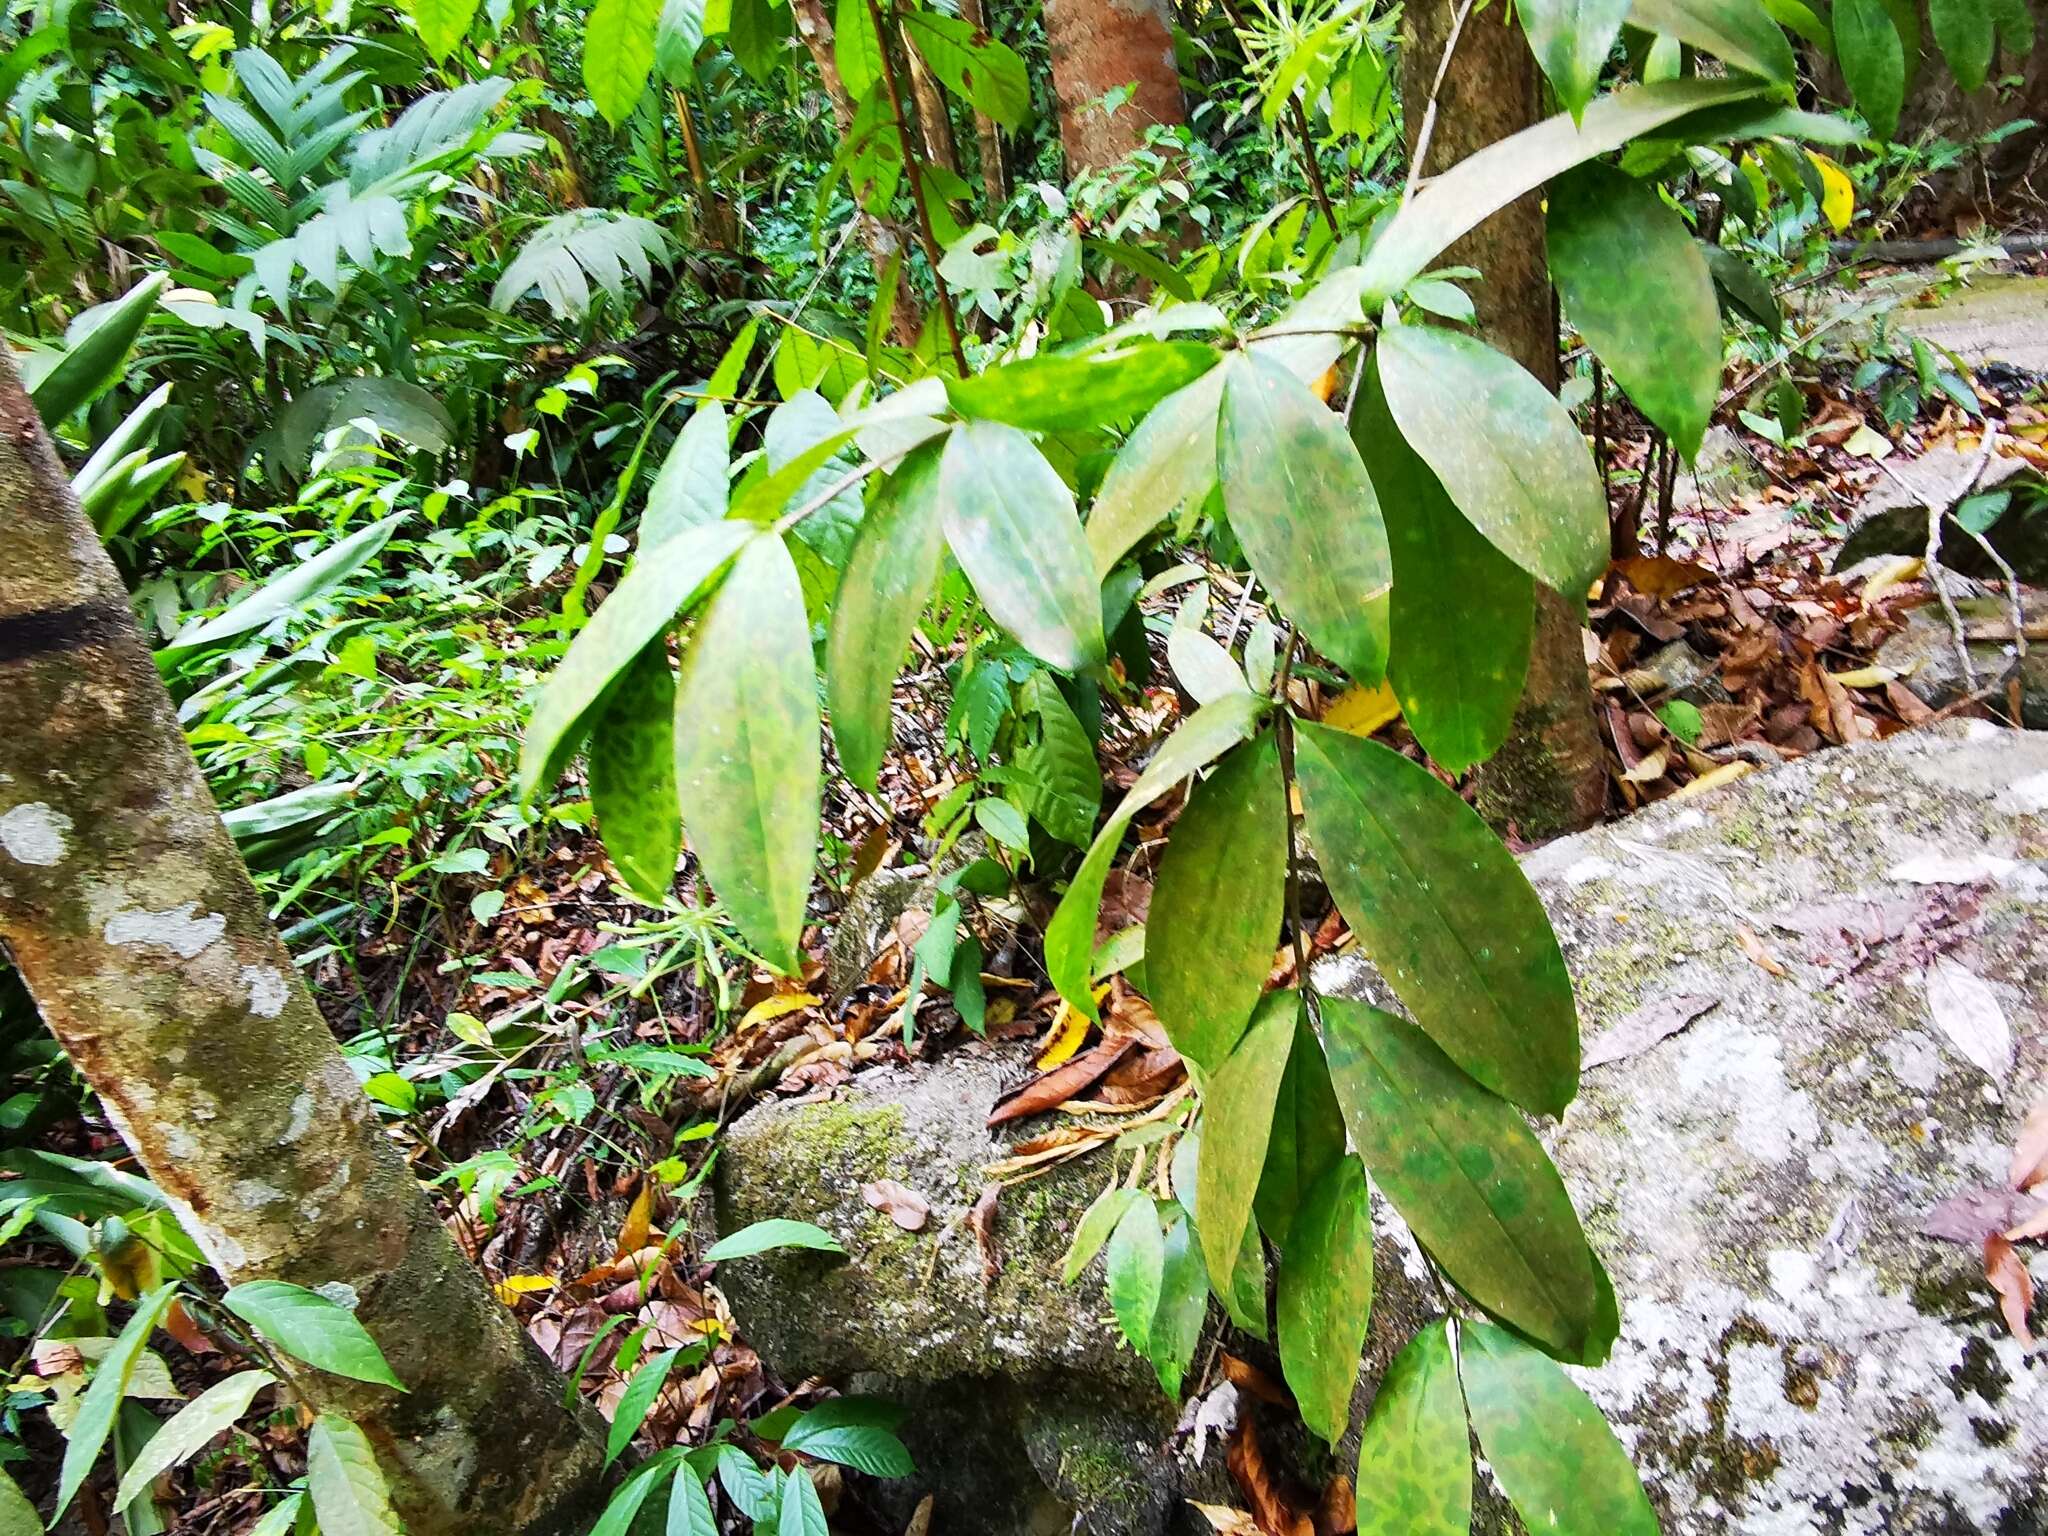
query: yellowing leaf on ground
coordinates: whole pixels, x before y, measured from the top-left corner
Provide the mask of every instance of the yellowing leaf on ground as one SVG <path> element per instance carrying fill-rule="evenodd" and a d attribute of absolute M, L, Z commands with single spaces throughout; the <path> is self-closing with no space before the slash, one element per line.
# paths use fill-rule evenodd
<path fill-rule="evenodd" d="M 1347 689 L 1329 704 L 1321 718 L 1322 723 L 1352 735 L 1369 736 L 1399 716 L 1400 705 L 1391 686 L 1383 681 L 1368 687 L 1355 685 Z"/>
<path fill-rule="evenodd" d="M 620 1257 L 635 1253 L 646 1245 L 650 1234 L 654 1194 L 653 1180 L 644 1180 L 626 1215 L 614 1255 Z"/>
<path fill-rule="evenodd" d="M 534 1274 L 510 1275 L 493 1283 L 493 1290 L 498 1299 L 507 1306 L 514 1305 L 523 1295 L 546 1291 L 553 1288 L 556 1282 L 553 1277 Z"/>
<path fill-rule="evenodd" d="M 1854 212 L 1855 195 L 1853 185 L 1845 170 L 1829 157 L 1808 149 L 1808 155 L 1819 174 L 1823 189 L 1821 209 L 1831 226 L 1838 232 L 1845 230 Z"/>
<path fill-rule="evenodd" d="M 1058 1006 L 1051 1025 L 1042 1041 L 1036 1065 L 1040 1071 L 1048 1071 L 1065 1063 L 1075 1055 L 1088 1034 L 1090 1021 L 1087 1016 L 1075 1010 L 1063 999 Z M 1110 989 L 1106 983 L 1095 989 L 1094 996 L 1098 1007 Z"/>
<path fill-rule="evenodd" d="M 820 998 L 809 992 L 777 993 L 763 998 L 748 1009 L 739 1022 L 738 1031 L 742 1033 L 764 1023 L 808 1007 L 820 1006 Z"/>

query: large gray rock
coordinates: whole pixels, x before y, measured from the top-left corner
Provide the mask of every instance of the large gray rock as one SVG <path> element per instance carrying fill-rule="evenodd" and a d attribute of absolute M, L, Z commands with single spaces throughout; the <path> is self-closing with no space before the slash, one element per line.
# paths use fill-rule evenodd
<path fill-rule="evenodd" d="M 1901 673 L 1904 684 L 1931 706 L 1942 708 L 1973 692 L 1959 659 L 1954 633 L 1938 601 L 1910 610 L 1905 628 L 1885 641 L 1874 658 L 1877 664 Z M 2014 661 L 2010 602 L 2001 596 L 1959 600 L 1957 606 L 1975 673 L 1975 686 L 1982 689 L 2002 678 Z M 2020 662 L 2021 724 L 2031 729 L 2048 729 L 2048 639 L 2036 638 Z M 2022 611 L 2028 634 L 2048 631 L 2048 593 L 2028 589 L 2023 595 Z M 2003 691 L 1987 702 L 2002 711 L 2007 705 Z"/>
<path fill-rule="evenodd" d="M 1999 1322 L 1973 1250 L 1920 1235 L 1925 1212 L 1959 1189 L 1999 1183 L 2018 1118 L 2048 1067 L 2048 738 L 1964 723 L 1816 756 L 1546 847 L 1526 862 L 1558 929 L 1578 987 L 1589 1059 L 1580 1098 L 1547 1138 L 1623 1301 L 1623 1334 L 1606 1366 L 1578 1373 L 1638 1462 L 1671 1536 L 2048 1531 L 2048 1382 Z M 997 1224 L 1003 1267 L 991 1285 L 964 1215 L 1003 1144 L 982 1123 L 998 1093 L 1030 1071 L 1021 1054 L 973 1046 L 923 1074 L 863 1074 L 829 1104 L 761 1106 L 733 1126 L 720 1163 L 720 1225 L 785 1214 L 818 1220 L 843 1238 L 849 1258 L 786 1254 L 725 1266 L 720 1279 L 756 1349 L 786 1376 L 863 1373 L 909 1400 L 922 1469 L 939 1487 L 941 1533 L 1092 1531 L 1111 1536 L 1171 1530 L 1182 1496 L 1216 1497 L 1220 1452 L 1196 1469 L 1148 1372 L 1118 1345 L 1097 1277 L 1063 1289 L 1056 1270 L 1076 1219 L 1108 1174 L 1099 1156 L 1004 1194 Z M 1388 1214 L 1359 1416 L 1384 1361 L 1432 1307 L 1419 1262 Z M 1996 1002 L 2010 1039 L 1930 1009 L 1925 972 L 1973 976 Z M 931 1200 L 927 1230 L 903 1233 L 861 1200 L 861 1184 L 894 1177 Z M 1373 996 L 1377 978 L 1350 956 L 1318 972 L 1324 989 Z M 1514 1527 L 1483 1476 L 1477 1528 L 1492 1535 Z M 1708 1009 L 1660 1039 L 1656 1023 Z"/>

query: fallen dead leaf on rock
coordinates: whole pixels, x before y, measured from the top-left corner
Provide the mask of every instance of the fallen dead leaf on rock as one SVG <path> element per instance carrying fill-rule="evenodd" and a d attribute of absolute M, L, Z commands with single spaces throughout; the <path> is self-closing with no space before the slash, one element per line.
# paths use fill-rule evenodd
<path fill-rule="evenodd" d="M 1985 1275 L 1999 1299 L 2001 1313 L 2011 1334 L 2024 1348 L 2032 1349 L 2034 1342 L 2029 1320 L 2034 1294 L 2031 1273 L 2009 1240 L 1999 1234 L 1985 1239 L 1983 1250 Z"/>
<path fill-rule="evenodd" d="M 903 1230 L 913 1232 L 922 1230 L 929 1220 L 930 1206 L 923 1196 L 894 1180 L 883 1179 L 864 1184 L 861 1188 L 862 1197 L 869 1206 L 886 1214 L 893 1223 Z"/>

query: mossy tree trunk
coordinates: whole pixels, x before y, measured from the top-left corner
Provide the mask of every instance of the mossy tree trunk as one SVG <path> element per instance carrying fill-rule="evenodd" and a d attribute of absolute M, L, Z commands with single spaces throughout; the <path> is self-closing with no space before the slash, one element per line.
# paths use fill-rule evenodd
<path fill-rule="evenodd" d="M 1604 759 L 1595 721 L 1578 604 L 1539 585 L 1529 674 L 1513 730 L 1503 750 L 1477 771 L 1477 804 L 1490 821 L 1532 840 L 1590 825 L 1603 815 L 1606 791 Z M 1433 132 L 1425 151 L 1424 175 L 1437 174 L 1479 150 L 1543 118 L 1542 78 L 1518 26 L 1496 5 L 1467 15 L 1437 98 Z M 1541 194 L 1532 192 L 1488 219 L 1446 252 L 1442 263 L 1472 265 L 1484 274 L 1472 288 L 1480 331 L 1554 392 L 1558 383 L 1557 329 L 1547 265 Z M 1412 156 L 1458 7 L 1457 0 L 1411 0 L 1403 13 L 1402 93 Z"/>
<path fill-rule="evenodd" d="M 1066 165 L 1069 176 L 1110 167 L 1144 144 L 1147 130 L 1154 125 L 1176 126 L 1185 123 L 1185 107 L 1173 44 L 1173 12 L 1166 0 L 1045 0 L 1043 15 Z M 1127 87 L 1131 95 L 1112 113 L 1105 111 L 1100 98 Z"/>
<path fill-rule="evenodd" d="M 408 1389 L 404 1395 L 300 1369 L 293 1383 L 312 1404 L 353 1416 L 372 1439 L 412 1536 L 488 1530 L 522 1536 L 568 1536 L 588 1523 L 601 1455 L 583 1419 L 563 1406 L 562 1381 L 458 1251 L 349 1070 L 275 930 L 222 822 L 131 614 L 121 581 L 77 503 L 32 405 L 0 348 L 0 522 L 8 530 L 0 575 L 0 934 L 44 1019 L 223 1280 L 273 1278 L 346 1295 Z"/>

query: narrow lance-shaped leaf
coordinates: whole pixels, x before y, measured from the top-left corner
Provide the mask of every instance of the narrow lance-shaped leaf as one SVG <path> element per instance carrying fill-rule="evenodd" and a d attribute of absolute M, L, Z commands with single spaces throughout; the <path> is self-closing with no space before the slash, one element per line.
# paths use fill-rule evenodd
<path fill-rule="evenodd" d="M 1163 1390 L 1170 1399 L 1178 1400 L 1186 1373 L 1201 1338 L 1210 1288 L 1209 1275 L 1191 1223 L 1184 1214 L 1175 1218 L 1163 1238 L 1160 1299 L 1149 1330 L 1148 1355 Z"/>
<path fill-rule="evenodd" d="M 1374 482 L 1381 492 L 1393 567 L 1389 677 L 1404 717 L 1431 758 L 1455 775 L 1490 757 L 1506 739 L 1522 694 L 1530 651 L 1534 606 L 1534 581 L 1462 517 L 1429 466 L 1410 448 L 1388 410 L 1375 359 L 1369 367 L 1352 415 L 1352 433 Z"/>
<path fill-rule="evenodd" d="M 1252 734 L 1268 703 L 1248 692 L 1230 695 L 1202 707 L 1167 739 L 1098 833 L 1048 926 L 1044 943 L 1047 974 L 1064 1000 L 1091 1019 L 1100 1018 L 1090 987 L 1096 921 L 1104 885 L 1120 841 L 1135 814 L 1180 781 Z"/>
<path fill-rule="evenodd" d="M 738 549 L 758 531 L 742 523 L 718 521 L 684 531 L 637 560 L 578 636 L 541 691 L 522 747 L 519 780 L 522 800 L 528 801 L 555 781 L 582 740 L 595 707 L 625 669 L 699 598 Z"/>
<path fill-rule="evenodd" d="M 827 646 L 827 685 L 833 731 L 844 771 L 857 783 L 872 791 L 889 740 L 892 687 L 922 610 L 935 584 L 944 547 L 939 488 L 939 445 L 918 447 L 886 480 L 860 522 L 832 616 Z"/>
<path fill-rule="evenodd" d="M 1378 681 L 1386 664 L 1391 567 L 1384 527 L 1373 487 L 1340 419 L 1283 365 L 1253 353 L 1242 353 L 1227 362 L 1218 432 L 1218 468 L 1230 524 L 1261 580 L 1287 615 L 1299 622 L 1313 643 L 1362 682 Z"/>
<path fill-rule="evenodd" d="M 114 1499 L 114 1508 L 125 1509 L 146 1491 L 156 1478 L 200 1452 L 215 1436 L 239 1420 L 258 1392 L 279 1379 L 266 1370 L 245 1370 L 218 1381 L 179 1410 L 143 1447 L 125 1470 Z M 6 1529 L 4 1521 L 0 1521 L 0 1532 Z"/>
<path fill-rule="evenodd" d="M 1308 829 L 1334 897 L 1381 973 L 1431 1037 L 1480 1083 L 1537 1112 L 1559 1115 L 1576 1093 L 1580 1041 L 1570 980 L 1546 913 L 1513 857 L 1463 799 L 1419 765 L 1380 744 L 1306 723 L 1298 729 L 1297 763 Z"/>
<path fill-rule="evenodd" d="M 952 407 L 964 415 L 1003 422 L 1028 430 L 1065 431 L 1111 425 L 1139 414 L 1204 375 L 1218 360 L 1214 348 L 1195 342 L 1143 341 L 1119 351 L 1037 355 L 1006 363 L 975 376 L 945 380 Z"/>
<path fill-rule="evenodd" d="M 1796 64 L 1791 45 L 1760 0 L 1633 0 L 1628 21 L 1645 31 L 1670 35 L 1716 56 L 1733 68 L 1786 87 L 1794 82 Z"/>
<path fill-rule="evenodd" d="M 1129 1204 L 1109 1240 L 1106 1261 L 1106 1287 L 1112 1309 L 1125 1336 L 1140 1353 L 1149 1355 L 1152 1323 L 1159 1306 L 1163 1283 L 1165 1260 L 1164 1239 L 1154 1202 L 1147 1196 Z"/>
<path fill-rule="evenodd" d="M 1134 545 L 1183 503 L 1201 503 L 1216 483 L 1216 425 L 1225 370 L 1211 370 L 1157 404 L 1124 442 L 1106 474 L 1091 509 L 1086 532 L 1098 579 L 1105 577 Z"/>
<path fill-rule="evenodd" d="M 954 554 L 990 614 L 1023 645 L 1049 664 L 1073 672 L 1099 663 L 1104 654 L 1099 587 L 1069 489 L 1029 439 L 1015 428 L 992 422 L 968 422 L 949 434 L 941 458 L 941 496 L 946 536 Z"/>
<path fill-rule="evenodd" d="M 763 532 L 746 546 L 697 625 L 685 653 L 675 713 L 677 786 L 690 842 L 714 890 L 748 940 L 778 971 L 794 974 L 818 839 L 821 767 L 818 704 L 808 620 L 796 568 L 778 535 Z"/>
<path fill-rule="evenodd" d="M 323 1413 L 316 1418 L 307 1440 L 307 1489 L 323 1536 L 401 1536 L 403 1528 L 390 1502 L 388 1488 L 366 1435 L 354 1422 L 335 1414 Z"/>
<path fill-rule="evenodd" d="M 155 655 L 160 662 L 253 631 L 298 608 L 341 581 L 379 554 L 406 513 L 399 511 L 356 531 L 305 562 L 291 565 L 215 617 L 180 632 Z"/>
<path fill-rule="evenodd" d="M 628 889 L 651 905 L 661 906 L 669 897 L 682 839 L 673 747 L 675 684 L 664 641 L 658 638 L 628 667 L 603 703 L 589 749 L 591 798 L 605 849 Z"/>
<path fill-rule="evenodd" d="M 1657 1536 L 1660 1526 L 1632 1465 L 1598 1409 L 1556 1364 L 1501 1329 L 1474 1323 L 1461 1330 L 1460 1363 L 1466 1403 L 1488 1465 L 1529 1529 L 1569 1536 Z"/>
<path fill-rule="evenodd" d="M 1250 1028 L 1230 1056 L 1211 1075 L 1203 1095 L 1203 1151 L 1198 1163 L 1196 1212 L 1205 1258 L 1213 1274 L 1229 1275 L 1238 1260 L 1268 1148 L 1277 1097 L 1295 1038 L 1302 997 L 1289 989 L 1269 994 L 1261 1003 Z"/>
<path fill-rule="evenodd" d="M 1348 1428 L 1349 1406 L 1360 1369 L 1373 1296 L 1372 1231 L 1370 1201 L 1364 1176 L 1356 1159 L 1346 1156 L 1329 1168 L 1307 1192 L 1293 1222 L 1289 1248 L 1281 1264 L 1276 1309 L 1279 1354 L 1284 1375 L 1308 1427 L 1333 1446 Z"/>
<path fill-rule="evenodd" d="M 1602 1358 L 1612 1338 L 1599 1338 L 1602 1317 L 1596 1265 L 1561 1179 L 1518 1112 L 1470 1080 L 1417 1028 L 1381 1011 L 1339 999 L 1325 999 L 1322 1013 L 1332 1081 L 1354 1144 L 1379 1186 L 1451 1279 L 1480 1305 L 1568 1359 Z"/>
<path fill-rule="evenodd" d="M 1288 849 L 1287 806 L 1275 741 L 1269 736 L 1231 753 L 1210 778 L 1194 787 L 1186 810 L 1173 828 L 1155 885 L 1147 927 L 1146 974 L 1151 1001 L 1177 1051 L 1206 1071 L 1214 1071 L 1229 1055 L 1251 1016 L 1271 969 L 1282 917 Z"/>
<path fill-rule="evenodd" d="M 1539 63 L 1566 109 L 1577 118 L 1591 99 L 1628 11 L 1630 0 L 1523 0 L 1517 11 Z"/>
<path fill-rule="evenodd" d="M 676 1472 L 666 1513 L 664 1536 L 719 1536 L 719 1528 L 705 1487 L 691 1468 L 683 1465 Z"/>
<path fill-rule="evenodd" d="M 828 1536 L 828 1524 L 816 1488 L 804 1466 L 798 1465 L 788 1473 L 783 1484 L 775 1536 Z"/>
<path fill-rule="evenodd" d="M 120 377 L 130 351 L 170 281 L 167 273 L 157 272 L 144 279 L 120 299 L 106 306 L 87 332 L 29 386 L 30 401 L 52 430 Z"/>
<path fill-rule="evenodd" d="M 1668 434 L 1688 461 L 1696 457 L 1719 390 L 1722 354 L 1720 317 L 1706 260 L 1681 218 L 1649 185 L 1606 165 L 1588 164 L 1561 177 L 1551 185 L 1547 221 L 1548 260 L 1568 318 L 1645 416 Z"/>
<path fill-rule="evenodd" d="M 1691 79 L 1621 89 L 1590 103 L 1579 122 L 1563 113 L 1486 147 L 1434 179 L 1405 203 L 1372 245 L 1351 282 L 1367 309 L 1375 309 L 1430 266 L 1441 252 L 1492 214 L 1563 171 L 1701 109 L 1758 95 L 1761 88 L 1755 81 Z"/>
<path fill-rule="evenodd" d="M 77 1408 L 67 1435 L 53 1520 L 65 1514 L 107 1441 L 130 1378 L 152 1332 L 178 1291 L 175 1283 L 167 1283 L 141 1299 L 130 1319 L 98 1363 Z"/>
<path fill-rule="evenodd" d="M 1410 448 L 1427 464 L 1457 508 L 1501 553 L 1564 596 L 1576 600 L 1605 566 L 1608 543 L 1606 504 L 1592 456 L 1569 413 L 1532 375 L 1501 353 L 1472 337 L 1440 328 L 1402 325 L 1384 331 L 1377 350 L 1378 370 L 1389 410 Z"/>
<path fill-rule="evenodd" d="M 669 1348 L 640 1366 L 629 1382 L 619 1400 L 607 1433 L 605 1463 L 607 1467 L 625 1451 L 658 1398 L 680 1352 L 680 1348 Z"/>
<path fill-rule="evenodd" d="M 1355 1487 L 1358 1536 L 1466 1536 L 1470 1526 L 1473 1470 L 1465 1408 L 1445 1322 L 1439 1319 L 1420 1330 L 1395 1358 L 1377 1389 L 1361 1442 Z"/>
<path fill-rule="evenodd" d="M 677 436 L 652 485 L 640 523 L 639 548 L 643 554 L 686 529 L 721 520 L 727 511 L 729 468 L 729 427 L 724 404 L 708 399 L 697 408 Z"/>
<path fill-rule="evenodd" d="M 1888 140 L 1895 134 L 1906 93 L 1906 59 L 1904 46 L 1884 0 L 1835 0 L 1832 16 L 1837 62 L 1858 106 L 1878 138 Z"/>
<path fill-rule="evenodd" d="M 1346 1134 L 1320 1041 L 1304 1010 L 1298 1012 L 1294 1039 L 1273 1108 L 1272 1125 L 1253 1206 L 1258 1224 L 1283 1252 L 1290 1242 L 1293 1219 L 1305 1194 L 1346 1151 Z"/>

